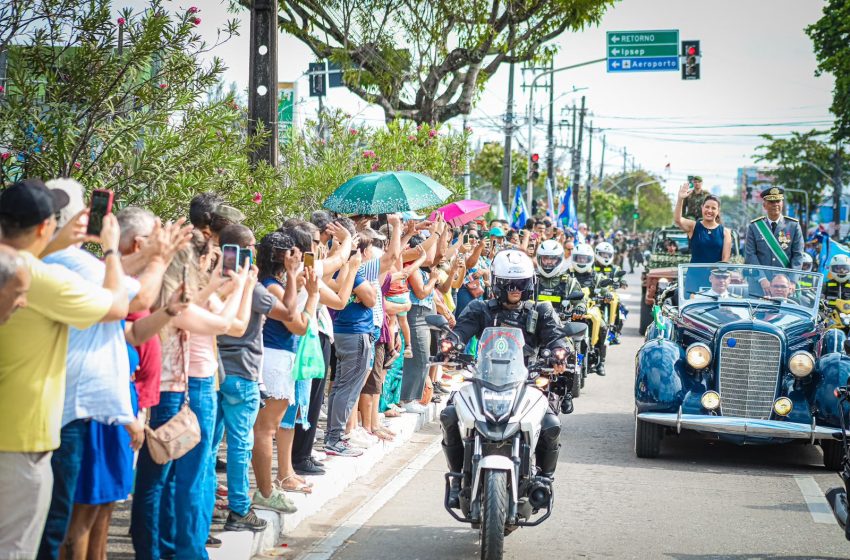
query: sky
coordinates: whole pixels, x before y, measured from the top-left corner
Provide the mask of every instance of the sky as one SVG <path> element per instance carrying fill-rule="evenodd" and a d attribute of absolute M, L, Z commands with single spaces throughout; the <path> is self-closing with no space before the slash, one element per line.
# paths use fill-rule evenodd
<path fill-rule="evenodd" d="M 703 175 L 705 185 L 727 195 L 735 192 L 736 168 L 755 164 L 756 147 L 764 142 L 759 135 L 828 128 L 832 120 L 829 110 L 833 80 L 830 75 L 815 77 L 816 62 L 811 41 L 803 30 L 820 18 L 825 3 L 820 0 L 719 0 L 703 1 L 661 0 L 624 0 L 609 10 L 598 25 L 560 36 L 556 68 L 605 57 L 606 31 L 679 29 L 681 40 L 698 39 L 701 43 L 701 80 L 683 82 L 679 71 L 626 74 L 608 74 L 604 63 L 558 73 L 555 81 L 556 115 L 585 96 L 588 113 L 585 121 L 602 132 L 594 131 L 592 152 L 594 173 L 598 173 L 603 134 L 606 138 L 605 173 L 615 173 L 623 168 L 623 147 L 634 157 L 636 165 L 665 178 L 667 191 L 672 193 L 688 174 Z M 228 13 L 226 0 L 195 0 L 202 18 L 201 32 L 210 39 L 227 18 L 241 19 L 241 35 L 213 51 L 229 67 L 224 78 L 244 91 L 248 80 L 248 12 Z M 473 143 L 504 139 L 500 128 L 506 107 L 509 68 L 505 64 L 490 81 L 468 120 L 473 129 Z M 316 115 L 317 101 L 307 95 L 307 80 L 303 75 L 314 56 L 300 41 L 282 34 L 279 40 L 279 81 L 298 81 L 296 119 Z M 342 88 L 333 88 L 325 99 L 326 106 L 343 109 L 364 123 L 381 126 L 384 113 Z M 515 97 L 520 124 L 524 123 L 528 99 L 521 87 L 522 75 L 517 68 Z M 532 146 L 535 152 L 545 153 L 545 127 L 541 124 L 536 130 Z M 548 103 L 547 94 L 538 90 L 534 98 L 538 112 Z M 518 135 L 521 145 L 527 146 L 525 125 Z M 175 9 L 184 5 L 173 2 Z"/>

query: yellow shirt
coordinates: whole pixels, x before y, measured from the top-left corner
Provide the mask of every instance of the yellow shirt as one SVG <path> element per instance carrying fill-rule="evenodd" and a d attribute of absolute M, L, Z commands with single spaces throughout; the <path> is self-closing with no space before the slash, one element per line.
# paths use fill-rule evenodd
<path fill-rule="evenodd" d="M 27 252 L 21 250 L 20 254 L 26 263 L 31 275 L 31 286 L 27 296 L 27 307 L 16 311 L 7 323 L 0 326 L 0 435 L 0 452 L 46 452 L 59 447 L 65 388 L 66 360 L 69 332 L 69 326 L 84 330 L 97 323 L 110 309 L 113 299 L 111 292 L 90 282 L 63 266 L 46 264 Z"/>

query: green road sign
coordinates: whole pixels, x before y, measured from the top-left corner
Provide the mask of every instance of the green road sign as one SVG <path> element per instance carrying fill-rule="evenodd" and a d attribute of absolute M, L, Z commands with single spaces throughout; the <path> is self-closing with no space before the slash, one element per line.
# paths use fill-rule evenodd
<path fill-rule="evenodd" d="M 678 56 L 677 44 L 654 45 L 643 45 L 641 46 L 627 45 L 608 46 L 607 51 L 608 58 L 628 58 L 645 57 L 668 56 Z"/>
<path fill-rule="evenodd" d="M 625 31 L 607 32 L 607 47 L 618 46 L 624 47 L 671 44 L 678 46 L 679 40 L 679 30 L 651 30 L 647 31 Z"/>

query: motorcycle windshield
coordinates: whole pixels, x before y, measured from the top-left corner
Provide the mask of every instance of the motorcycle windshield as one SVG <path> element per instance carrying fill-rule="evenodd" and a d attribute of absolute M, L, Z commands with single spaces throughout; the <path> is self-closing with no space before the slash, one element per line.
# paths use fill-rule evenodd
<path fill-rule="evenodd" d="M 477 378 L 496 387 L 510 386 L 524 381 L 528 375 L 523 356 L 524 338 L 521 329 L 506 327 L 489 327 L 484 330 L 480 338 L 478 353 Z"/>

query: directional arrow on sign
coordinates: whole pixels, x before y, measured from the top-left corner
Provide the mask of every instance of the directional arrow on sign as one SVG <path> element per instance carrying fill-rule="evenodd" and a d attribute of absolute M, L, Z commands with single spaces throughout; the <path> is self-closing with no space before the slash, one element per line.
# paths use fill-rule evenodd
<path fill-rule="evenodd" d="M 615 34 L 615 36 L 611 38 L 611 41 L 615 43 L 619 42 L 620 39 L 618 35 L 617 37 Z"/>
<path fill-rule="evenodd" d="M 617 48 L 613 48 L 611 52 L 614 56 L 620 55 L 618 54 L 622 51 L 621 50 Z"/>
<path fill-rule="evenodd" d="M 619 68 L 620 64 L 619 62 L 615 61 L 613 62 L 612 63 L 612 67 L 617 68 Z"/>

